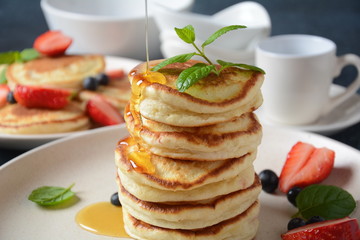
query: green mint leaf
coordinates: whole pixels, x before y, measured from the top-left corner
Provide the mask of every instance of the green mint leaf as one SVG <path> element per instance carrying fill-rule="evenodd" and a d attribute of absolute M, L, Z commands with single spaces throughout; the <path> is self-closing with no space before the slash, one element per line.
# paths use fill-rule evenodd
<path fill-rule="evenodd" d="M 60 187 L 46 186 L 40 187 L 32 191 L 28 198 L 29 200 L 34 202 L 42 206 L 50 206 L 59 204 L 69 199 L 75 195 L 75 193 L 71 191 L 71 188 L 75 185 L 73 184 L 66 188 Z"/>
<path fill-rule="evenodd" d="M 21 59 L 20 54 L 18 51 L 10 51 L 8 52 L 0 53 L 0 64 L 10 64 L 20 60 Z"/>
<path fill-rule="evenodd" d="M 177 89 L 181 92 L 183 92 L 201 79 L 209 75 L 211 71 L 215 69 L 215 65 L 209 65 L 202 63 L 197 63 L 191 67 L 186 69 L 181 72 L 178 78 L 176 83 Z"/>
<path fill-rule="evenodd" d="M 232 25 L 221 28 L 214 33 L 201 45 L 203 48 L 208 45 L 215 41 L 218 38 L 228 32 L 234 30 L 241 28 L 246 28 L 246 26 L 240 25 Z"/>
<path fill-rule="evenodd" d="M 195 42 L 195 33 L 194 29 L 192 25 L 188 25 L 181 29 L 177 28 L 174 29 L 179 37 L 180 38 L 185 42 L 190 44 Z"/>
<path fill-rule="evenodd" d="M 157 71 L 162 68 L 170 64 L 178 62 L 181 63 L 183 63 L 191 59 L 196 53 L 195 52 L 193 53 L 183 54 L 172 57 L 165 60 L 160 63 L 152 68 L 151 70 L 153 71 Z"/>
<path fill-rule="evenodd" d="M 233 63 L 220 60 L 217 60 L 218 63 L 224 68 L 230 67 L 233 66 L 238 67 L 249 70 L 257 71 L 262 73 L 265 74 L 265 71 L 262 69 L 258 67 L 250 65 L 245 64 Z"/>
<path fill-rule="evenodd" d="M 299 194 L 296 199 L 297 206 L 300 211 L 295 215 L 299 216 L 300 215 L 306 219 L 308 219 L 314 216 L 320 216 L 328 220 L 333 219 L 342 218 L 347 216 L 356 208 L 356 203 L 354 199 L 351 194 L 341 188 L 335 186 L 321 185 L 312 185 L 303 189 Z"/>
<path fill-rule="evenodd" d="M 0 71 L 0 84 L 4 84 L 7 83 L 6 73 L 7 67 L 8 66 L 4 66 Z"/>
<path fill-rule="evenodd" d="M 38 51 L 32 48 L 27 48 L 20 52 L 20 56 L 23 61 L 28 61 L 38 58 L 40 55 Z"/>

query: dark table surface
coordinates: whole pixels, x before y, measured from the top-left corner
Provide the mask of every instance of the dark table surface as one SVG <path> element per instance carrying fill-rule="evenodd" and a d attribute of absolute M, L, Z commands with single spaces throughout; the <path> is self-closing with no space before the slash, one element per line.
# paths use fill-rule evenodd
<path fill-rule="evenodd" d="M 258 2 L 264 6 L 268 11 L 272 21 L 272 35 L 296 33 L 317 35 L 332 39 L 338 46 L 337 54 L 353 53 L 360 55 L 360 0 L 344 0 L 340 1 L 336 0 L 305 0 L 301 1 L 297 0 L 259 0 Z M 44 32 L 48 29 L 43 15 L 40 8 L 40 0 L 0 0 L 0 52 L 12 50 L 21 50 L 32 46 L 33 40 L 40 34 Z M 231 0 L 196 0 L 192 11 L 204 14 L 212 14 L 224 8 L 241 1 Z M 351 146 L 360 150 L 360 122 L 328 137 Z M 356 75 L 357 73 L 353 67 L 346 67 L 338 78 L 335 79 L 335 83 L 340 85 L 347 86 Z M 24 150 L 17 150 L 5 149 L 0 147 L 0 165 L 27 151 Z"/>

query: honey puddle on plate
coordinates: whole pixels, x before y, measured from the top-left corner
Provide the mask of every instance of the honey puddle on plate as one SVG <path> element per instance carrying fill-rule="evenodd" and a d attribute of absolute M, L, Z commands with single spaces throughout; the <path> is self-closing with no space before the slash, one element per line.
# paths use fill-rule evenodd
<path fill-rule="evenodd" d="M 122 207 L 112 205 L 110 202 L 99 202 L 87 206 L 80 210 L 76 216 L 76 221 L 80 227 L 86 230 L 96 234 L 109 236 L 114 237 L 129 237 L 124 229 L 123 217 L 122 212 Z"/>

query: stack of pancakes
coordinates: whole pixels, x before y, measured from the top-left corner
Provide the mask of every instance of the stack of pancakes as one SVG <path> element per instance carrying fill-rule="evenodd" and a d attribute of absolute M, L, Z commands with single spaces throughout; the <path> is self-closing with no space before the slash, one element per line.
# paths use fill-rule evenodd
<path fill-rule="evenodd" d="M 146 64 L 138 65 L 129 75 L 133 90 L 133 95 L 124 115 L 131 136 L 120 141 L 115 152 L 115 160 L 118 170 L 119 197 L 123 207 L 125 227 L 128 234 L 137 239 L 157 240 L 164 239 L 236 239 L 249 240 L 254 238 L 258 227 L 258 215 L 259 209 L 258 196 L 261 190 L 261 184 L 254 170 L 253 165 L 262 136 L 262 129 L 253 111 L 262 104 L 262 96 L 260 90 L 263 80 L 263 75 L 257 72 L 233 68 L 226 69 L 218 76 L 212 74 L 201 80 L 183 93 L 176 90 L 175 83 L 181 71 L 196 63 L 196 61 L 191 60 L 185 63 L 177 63 L 166 66 L 154 77 L 151 72 L 146 72 Z M 149 68 L 159 63 L 158 59 L 149 63 Z M 166 81 L 159 81 L 162 77 Z"/>
<path fill-rule="evenodd" d="M 55 57 L 43 57 L 35 59 L 25 63 L 15 63 L 8 66 L 6 72 L 7 82 L 12 91 L 16 85 L 34 86 L 67 89 L 79 94 L 78 98 L 74 98 L 69 105 L 62 109 L 57 110 L 40 108 L 27 108 L 19 104 L 8 104 L 4 107 L 0 109 L 0 132 L 11 134 L 39 134 L 68 132 L 88 129 L 91 128 L 90 120 L 85 111 L 85 102 L 95 94 L 101 94 L 111 103 L 122 112 L 130 96 L 130 87 L 128 81 L 111 81 L 109 85 L 105 86 L 100 86 L 97 91 L 89 91 L 83 89 L 83 82 L 86 77 L 93 76 L 105 72 L 105 60 L 103 55 L 63 55 Z"/>

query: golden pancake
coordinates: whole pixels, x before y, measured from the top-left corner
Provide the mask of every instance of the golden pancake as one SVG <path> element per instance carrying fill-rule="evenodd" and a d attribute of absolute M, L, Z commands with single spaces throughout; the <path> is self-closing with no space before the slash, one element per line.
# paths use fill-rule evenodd
<path fill-rule="evenodd" d="M 137 219 L 129 214 L 125 209 L 123 209 L 124 215 L 125 231 L 133 238 L 143 240 L 177 240 L 250 240 L 254 239 L 258 228 L 259 222 L 257 218 L 259 211 L 259 203 L 255 202 L 244 212 L 234 217 L 214 225 L 208 227 L 189 230 L 181 229 L 171 229 L 159 227 L 149 224 Z"/>
<path fill-rule="evenodd" d="M 204 118 L 197 117 L 205 113 L 205 116 L 220 115 L 228 112 L 232 113 L 237 110 L 243 113 L 255 110 L 260 105 L 262 100 L 260 90 L 263 80 L 263 75 L 258 72 L 247 70 L 243 70 L 235 67 L 224 69 L 219 76 L 212 74 L 196 83 L 183 93 L 179 92 L 175 87 L 175 82 L 181 71 L 193 65 L 199 61 L 190 60 L 185 63 L 177 63 L 171 64 L 158 71 L 166 77 L 166 84 L 154 83 L 150 83 L 143 89 L 141 94 L 140 113 L 146 118 L 171 125 L 184 126 L 200 126 L 215 123 L 215 119 L 208 122 L 203 122 Z M 145 71 L 146 64 L 144 63 L 134 68 L 130 73 L 129 76 L 131 82 L 138 81 L 138 76 Z M 175 118 L 182 115 L 190 117 L 187 121 L 183 116 L 185 121 L 181 121 Z M 151 67 L 162 61 L 160 60 L 150 61 L 149 66 Z M 158 104 L 150 104 L 146 101 L 160 102 L 162 105 L 159 112 Z M 237 116 L 227 114 L 228 120 Z M 158 114 L 162 117 L 155 119 Z M 165 118 L 171 114 L 172 118 Z M 169 108 L 173 111 L 168 112 Z M 196 122 L 197 118 L 201 121 Z M 174 115 L 174 112 L 180 113 Z M 186 125 L 179 125 L 182 123 Z"/>
<path fill-rule="evenodd" d="M 127 177 L 140 184 L 150 186 L 154 188 L 173 191 L 189 190 L 201 187 L 201 186 L 222 181 L 237 176 L 242 171 L 250 167 L 255 159 L 256 155 L 256 152 L 247 153 L 243 157 L 217 161 L 208 162 L 204 161 L 186 161 L 167 158 L 151 154 L 151 162 L 155 169 L 154 173 L 142 173 L 133 168 L 129 158 L 129 153 L 137 150 L 137 145 L 118 144 L 115 153 L 115 161 L 117 166 Z"/>
<path fill-rule="evenodd" d="M 80 108 L 78 104 L 71 103 L 66 107 L 59 110 L 42 109 L 34 108 L 27 108 L 19 104 L 10 104 L 1 109 L 0 110 L 0 133 L 17 134 L 36 134 L 59 133 L 88 129 L 90 125 L 89 119 L 82 109 Z"/>
<path fill-rule="evenodd" d="M 132 135 L 136 131 L 135 135 L 139 135 L 143 142 L 141 144 L 154 154 L 167 157 L 185 160 L 191 160 L 212 161 L 240 157 L 250 152 L 254 152 L 261 141 L 262 135 L 262 129 L 255 114 L 251 113 L 244 114 L 239 117 L 229 121 L 207 126 L 199 127 L 176 127 L 153 121 L 142 117 L 141 120 L 142 127 L 134 125 L 140 120 L 135 121 L 127 105 L 124 117 L 129 131 Z"/>
<path fill-rule="evenodd" d="M 81 89 L 84 78 L 104 72 L 105 66 L 105 61 L 103 56 L 99 55 L 62 55 L 64 56 L 52 57 L 43 57 L 24 63 L 15 63 L 10 65 L 7 69 L 6 75 L 10 88 L 13 89 L 17 84 L 48 87 L 76 89 Z"/>
<path fill-rule="evenodd" d="M 202 228 L 213 225 L 242 213 L 256 201 L 261 190 L 261 184 L 259 178 L 257 176 L 255 182 L 248 188 L 225 195 L 218 196 L 214 198 L 200 201 L 183 202 L 160 203 L 143 201 L 130 194 L 121 184 L 118 180 L 119 188 L 119 198 L 123 208 L 133 216 L 140 220 L 156 226 L 174 229 L 187 229 Z"/>
<path fill-rule="evenodd" d="M 216 182 L 198 186 L 197 188 L 180 190 L 162 189 L 153 187 L 153 186 L 137 182 L 138 179 L 132 178 L 125 172 L 118 168 L 118 174 L 125 189 L 133 195 L 142 200 L 152 202 L 166 202 L 189 201 L 197 201 L 207 199 L 215 198 L 216 196 L 223 195 L 243 189 L 247 188 L 253 184 L 255 177 L 255 172 L 252 164 L 249 167 L 239 172 L 236 176 L 229 178 Z"/>

